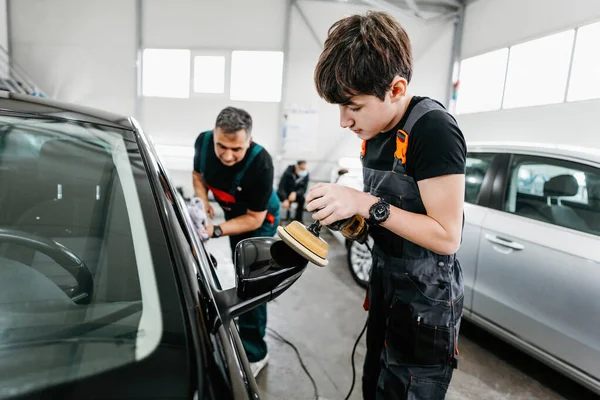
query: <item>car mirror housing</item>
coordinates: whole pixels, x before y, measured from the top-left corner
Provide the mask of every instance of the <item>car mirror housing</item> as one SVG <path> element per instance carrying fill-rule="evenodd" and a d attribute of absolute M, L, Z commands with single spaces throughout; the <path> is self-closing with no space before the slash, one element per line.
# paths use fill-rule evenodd
<path fill-rule="evenodd" d="M 295 282 L 302 274 L 308 262 L 294 251 L 282 241 L 271 238 L 256 238 L 241 241 L 236 248 L 234 259 L 236 271 L 237 285 L 237 294 L 239 298 L 244 300 L 271 292 L 272 298 L 276 297 Z"/>
<path fill-rule="evenodd" d="M 288 289 L 303 273 L 307 265 L 308 261 L 293 250 L 281 240 L 271 237 L 260 237 L 241 240 L 236 247 L 234 254 L 234 262 L 236 274 L 236 287 L 219 293 L 216 297 L 223 320 L 230 320 L 248 311 L 277 297 Z"/>

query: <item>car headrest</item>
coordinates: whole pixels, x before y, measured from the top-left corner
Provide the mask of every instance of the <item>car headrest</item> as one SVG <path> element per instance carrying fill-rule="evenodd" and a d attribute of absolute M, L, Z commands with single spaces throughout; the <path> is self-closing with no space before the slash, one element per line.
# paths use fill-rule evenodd
<path fill-rule="evenodd" d="M 57 182 L 67 184 L 85 185 L 86 186 L 100 184 L 102 177 L 106 170 L 112 163 L 112 159 L 105 149 L 98 145 L 80 140 L 72 140 L 57 139 L 47 141 L 42 146 L 38 160 L 38 171 L 39 177 L 49 183 L 53 183 Z"/>
<path fill-rule="evenodd" d="M 546 182 L 545 181 L 544 188 L 544 197 L 567 197 L 574 196 L 578 193 L 579 189 L 579 185 L 577 180 L 574 176 L 569 174 L 555 176 Z"/>

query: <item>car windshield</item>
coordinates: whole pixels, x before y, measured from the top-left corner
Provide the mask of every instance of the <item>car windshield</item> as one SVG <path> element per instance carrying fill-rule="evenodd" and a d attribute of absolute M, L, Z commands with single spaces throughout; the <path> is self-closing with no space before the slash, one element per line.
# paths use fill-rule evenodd
<path fill-rule="evenodd" d="M 0 397 L 81 378 L 143 359 L 153 351 L 160 341 L 162 326 L 158 294 L 150 250 L 134 174 L 145 173 L 139 157 L 133 162 L 130 154 L 139 152 L 132 132 L 86 123 L 48 119 L 0 116 Z"/>

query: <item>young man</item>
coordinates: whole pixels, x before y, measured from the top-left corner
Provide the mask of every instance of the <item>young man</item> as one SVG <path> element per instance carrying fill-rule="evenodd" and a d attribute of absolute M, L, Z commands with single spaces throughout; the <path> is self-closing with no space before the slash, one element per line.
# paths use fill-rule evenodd
<path fill-rule="evenodd" d="M 307 208 L 324 225 L 358 214 L 367 219 L 374 242 L 372 274 L 365 306 L 369 308 L 367 335 L 367 350 L 363 373 L 363 395 L 365 399 L 444 399 L 459 355 L 457 342 L 462 312 L 463 284 L 461 268 L 456 257 L 462 234 L 466 144 L 454 118 L 437 102 L 429 98 L 410 95 L 406 90 L 412 75 L 411 46 L 407 34 L 397 21 L 385 13 L 371 12 L 364 16 L 356 15 L 342 19 L 331 27 L 315 71 L 315 83 L 319 95 L 327 101 L 339 105 L 341 127 L 351 129 L 363 141 L 362 152 L 364 192 L 333 184 L 320 184 L 311 189 L 307 197 Z"/>
<path fill-rule="evenodd" d="M 274 236 L 279 222 L 279 214 L 280 202 L 273 188 L 274 170 L 271 155 L 263 148 L 251 140 L 252 118 L 246 111 L 228 106 L 221 111 L 217 118 L 214 130 L 201 133 L 195 141 L 195 150 L 193 180 L 195 195 L 204 202 L 208 215 L 213 218 L 214 212 L 208 201 L 208 190 L 212 191 L 215 198 L 224 211 L 226 222 L 215 226 L 209 223 L 206 230 L 209 237 L 229 236 L 232 253 L 239 241 L 247 238 L 263 236 Z M 267 345 L 264 340 L 267 318 L 267 306 L 264 304 L 239 317 L 239 333 L 255 377 L 268 361 Z"/>
<path fill-rule="evenodd" d="M 282 175 L 279 185 L 277 193 L 283 208 L 288 210 L 288 218 L 289 216 L 289 209 L 292 203 L 297 203 L 297 207 L 294 220 L 302 222 L 302 216 L 304 212 L 305 194 L 308 186 L 309 176 L 306 161 L 301 160 L 295 165 L 289 165 Z"/>

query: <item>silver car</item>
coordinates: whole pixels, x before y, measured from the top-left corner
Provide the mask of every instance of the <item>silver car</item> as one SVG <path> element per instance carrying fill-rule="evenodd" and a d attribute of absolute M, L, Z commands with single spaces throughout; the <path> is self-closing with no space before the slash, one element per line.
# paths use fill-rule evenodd
<path fill-rule="evenodd" d="M 465 220 L 462 244 L 458 256 L 463 269 L 465 286 L 465 318 L 507 341 L 594 391 L 600 394 L 600 151 L 559 145 L 502 143 L 469 143 L 466 171 Z M 360 244 L 349 243 L 349 268 L 354 275 L 368 276 L 371 263 Z"/>

